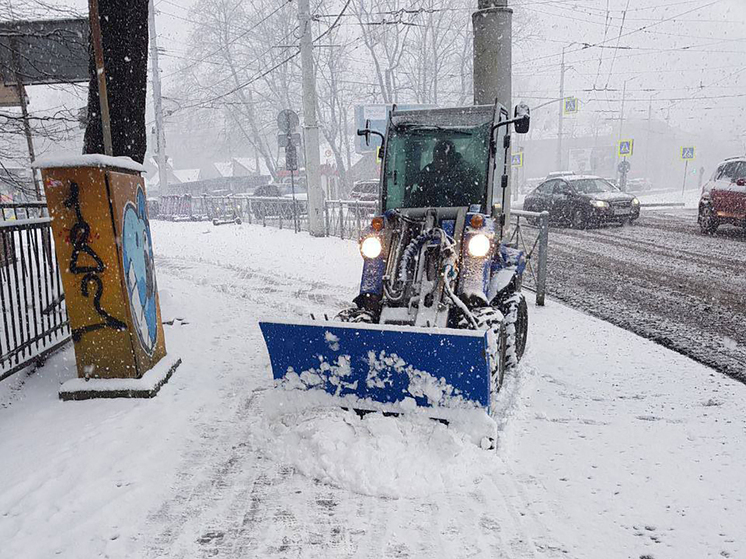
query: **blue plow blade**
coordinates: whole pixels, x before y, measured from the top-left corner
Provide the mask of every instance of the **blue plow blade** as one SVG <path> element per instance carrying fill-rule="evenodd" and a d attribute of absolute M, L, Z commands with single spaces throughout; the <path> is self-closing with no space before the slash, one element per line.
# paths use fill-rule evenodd
<path fill-rule="evenodd" d="M 353 396 L 355 400 L 394 406 L 413 399 L 417 406 L 435 408 L 480 408 L 487 412 L 490 404 L 490 369 L 487 356 L 487 332 L 449 329 L 428 329 L 403 326 L 350 324 L 338 322 L 259 322 L 268 349 L 274 378 L 292 388 L 321 390 L 338 397 Z M 355 408 L 366 409 L 364 402 Z"/>

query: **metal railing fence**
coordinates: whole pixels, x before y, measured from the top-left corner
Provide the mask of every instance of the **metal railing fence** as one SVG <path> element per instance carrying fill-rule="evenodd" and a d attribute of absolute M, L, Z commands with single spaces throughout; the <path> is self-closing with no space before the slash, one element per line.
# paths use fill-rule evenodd
<path fill-rule="evenodd" d="M 536 304 L 541 306 L 545 304 L 547 268 L 547 259 L 549 236 L 549 213 L 545 211 L 540 213 L 520 210 L 511 210 L 510 214 L 512 227 L 507 244 L 524 251 L 527 260 L 526 273 L 524 273 L 524 282 L 528 278 L 527 287 L 534 289 L 536 294 Z"/>
<path fill-rule="evenodd" d="M 237 222 L 241 221 L 280 228 L 292 228 L 295 232 L 308 231 L 308 201 L 287 197 L 257 197 L 245 195 L 219 196 L 201 196 L 181 195 L 177 196 L 165 196 L 160 198 L 159 218 L 176 221 L 193 220 L 212 220 L 214 224 Z M 524 251 L 527 259 L 528 287 L 535 289 L 537 305 L 543 305 L 545 300 L 549 220 L 548 212 L 539 213 L 513 209 L 510 214 L 512 226 L 508 244 Z M 353 239 L 357 239 L 362 231 L 367 227 L 378 206 L 377 202 L 352 200 L 324 200 L 325 236 Z"/>
<path fill-rule="evenodd" d="M 289 197 L 261 197 L 241 195 L 215 196 L 170 195 L 160 197 L 156 210 L 150 218 L 174 221 L 210 221 L 224 223 L 237 218 L 243 222 L 294 230 L 298 232 L 308 230 L 308 200 L 298 198 L 294 200 Z M 352 200 L 325 200 L 324 205 L 325 232 L 327 236 L 337 236 L 341 238 L 357 238 L 375 212 L 377 203 Z"/>
<path fill-rule="evenodd" d="M 21 204 L 3 204 L 0 208 L 0 319 L 0 381 L 35 362 L 39 362 L 70 339 L 70 333 L 57 261 L 54 252 L 51 230 L 51 219 L 47 216 L 45 203 L 25 203 Z"/>
<path fill-rule="evenodd" d="M 371 201 L 345 200 L 326 200 L 324 210 L 326 235 L 343 238 L 357 239 L 361 233 L 369 224 L 371 218 L 375 215 L 378 206 L 377 202 Z"/>

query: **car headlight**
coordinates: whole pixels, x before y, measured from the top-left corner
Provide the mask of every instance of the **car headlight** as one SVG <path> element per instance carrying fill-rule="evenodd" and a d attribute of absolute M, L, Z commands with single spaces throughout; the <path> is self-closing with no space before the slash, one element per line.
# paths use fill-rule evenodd
<path fill-rule="evenodd" d="M 468 251 L 471 256 L 478 257 L 485 257 L 489 252 L 491 243 L 489 237 L 483 234 L 477 234 L 470 239 L 468 245 Z"/>
<path fill-rule="evenodd" d="M 633 206 L 639 206 L 640 204 L 640 203 L 639 199 L 635 198 L 633 198 L 632 203 Z"/>
<path fill-rule="evenodd" d="M 382 244 L 380 240 L 377 236 L 369 236 L 362 241 L 360 248 L 361 254 L 366 258 L 372 259 L 377 258 L 381 254 L 382 250 Z"/>
<path fill-rule="evenodd" d="M 592 200 L 591 203 L 594 207 L 601 208 L 607 208 L 609 207 L 609 203 L 605 201 L 599 200 Z"/>

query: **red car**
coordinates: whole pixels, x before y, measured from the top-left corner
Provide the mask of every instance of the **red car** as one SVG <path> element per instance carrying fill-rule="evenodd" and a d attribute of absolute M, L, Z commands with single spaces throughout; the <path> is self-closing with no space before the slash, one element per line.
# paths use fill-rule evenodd
<path fill-rule="evenodd" d="M 746 157 L 738 157 L 725 160 L 717 168 L 711 179 L 704 185 L 699 205 L 698 222 L 703 233 L 714 233 L 721 224 L 730 224 L 746 228 Z"/>

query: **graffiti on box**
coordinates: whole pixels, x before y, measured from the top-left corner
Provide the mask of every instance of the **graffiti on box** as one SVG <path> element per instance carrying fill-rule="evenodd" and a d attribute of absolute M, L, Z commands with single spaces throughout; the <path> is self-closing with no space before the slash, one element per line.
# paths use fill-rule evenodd
<path fill-rule="evenodd" d="M 146 197 L 141 187 L 137 188 L 136 203 L 128 202 L 124 209 L 122 225 L 122 247 L 123 267 L 130 304 L 133 324 L 143 349 L 151 356 L 156 345 L 158 331 L 156 297 L 156 284 L 152 240 L 147 213 Z"/>
<path fill-rule="evenodd" d="M 72 336 L 74 341 L 79 341 L 84 334 L 104 328 L 109 328 L 121 331 L 127 330 L 126 323 L 110 315 L 101 305 L 101 301 L 104 291 L 104 285 L 100 275 L 107 268 L 102 260 L 89 244 L 91 232 L 90 226 L 85 220 L 82 214 L 79 197 L 79 187 L 76 182 L 70 181 L 70 194 L 64 203 L 66 208 L 75 210 L 76 220 L 71 228 L 69 237 L 72 247 L 69 265 L 70 272 L 76 275 L 83 274 L 80 284 L 82 297 L 89 298 L 92 294 L 94 310 L 102 318 L 103 322 L 73 329 Z M 88 259 L 89 263 L 83 263 L 83 259 Z"/>

